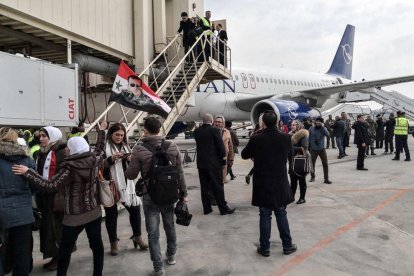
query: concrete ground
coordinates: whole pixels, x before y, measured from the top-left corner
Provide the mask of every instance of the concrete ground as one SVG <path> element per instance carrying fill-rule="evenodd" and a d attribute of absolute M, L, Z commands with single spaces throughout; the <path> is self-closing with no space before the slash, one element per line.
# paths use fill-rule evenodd
<path fill-rule="evenodd" d="M 316 172 L 316 181 L 308 184 L 306 203 L 301 205 L 293 203 L 288 206 L 288 216 L 293 239 L 298 247 L 298 251 L 288 256 L 283 255 L 281 244 L 274 217 L 272 221 L 271 256 L 266 258 L 256 254 L 259 236 L 259 223 L 258 208 L 251 206 L 251 185 L 246 185 L 245 176 L 252 166 L 252 162 L 237 157 L 233 167 L 237 178 L 225 185 L 226 198 L 230 205 L 238 210 L 232 215 L 220 216 L 216 206 L 210 215 L 203 215 L 200 197 L 199 181 L 195 163 L 185 167 L 186 180 L 189 192 L 189 208 L 194 217 L 189 227 L 176 225 L 178 241 L 177 265 L 165 267 L 166 275 L 343 275 L 414 275 L 414 227 L 414 189 L 413 185 L 414 171 L 412 162 L 391 161 L 392 155 L 383 155 L 383 149 L 376 149 L 377 156 L 367 158 L 365 163 L 369 171 L 356 171 L 356 148 L 353 144 L 347 151 L 350 156 L 340 160 L 336 159 L 337 150 L 328 149 L 330 179 L 334 181 L 332 185 L 323 184 L 323 176 L 321 162 L 317 159 Z M 104 223 L 102 225 L 102 233 L 105 249 L 104 275 L 146 275 L 153 270 L 149 251 L 134 250 L 130 237 L 132 233 L 128 219 L 128 213 L 122 212 L 119 217 L 118 231 L 120 240 L 120 253 L 116 258 L 109 255 L 109 242 Z M 78 250 L 72 256 L 68 275 L 92 275 L 92 256 L 85 233 L 81 233 L 77 244 Z M 38 239 L 36 235 L 34 255 L 35 261 L 33 275 L 53 275 L 56 273 L 43 270 L 40 266 L 44 263 L 38 250 Z M 194 147 L 193 141 L 178 138 L 174 140 L 183 148 Z M 161 231 L 161 250 L 165 253 L 166 247 L 165 234 Z M 409 148 L 414 149 L 413 137 L 409 136 Z M 146 240 L 146 233 L 143 219 L 143 232 Z"/>

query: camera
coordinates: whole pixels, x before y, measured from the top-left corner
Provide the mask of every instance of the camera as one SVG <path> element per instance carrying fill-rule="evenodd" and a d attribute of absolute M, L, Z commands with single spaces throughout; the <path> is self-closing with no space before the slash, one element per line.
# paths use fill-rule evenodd
<path fill-rule="evenodd" d="M 139 178 L 135 186 L 135 191 L 137 196 L 142 197 L 144 193 L 143 191 L 144 189 L 145 182 L 143 178 Z"/>

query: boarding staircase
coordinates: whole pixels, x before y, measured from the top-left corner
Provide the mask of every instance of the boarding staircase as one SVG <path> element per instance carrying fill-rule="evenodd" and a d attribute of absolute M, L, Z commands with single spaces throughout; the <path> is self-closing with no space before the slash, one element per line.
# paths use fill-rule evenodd
<path fill-rule="evenodd" d="M 375 88 L 371 88 L 357 92 L 347 92 L 341 101 L 342 102 L 354 102 L 369 101 L 371 100 L 379 103 L 383 105 L 383 110 L 391 110 L 395 112 L 399 110 L 405 111 L 407 119 L 414 120 L 414 100 L 396 91 L 388 91 L 381 89 Z"/>
<path fill-rule="evenodd" d="M 162 125 L 161 134 L 166 136 L 169 131 L 185 107 L 194 90 L 197 85 L 220 79 L 231 79 L 231 49 L 225 44 L 224 49 L 218 47 L 208 39 L 208 32 L 204 32 L 189 49 L 184 55 L 183 51 L 181 35 L 177 35 L 167 40 L 168 44 L 157 56 L 139 75 L 157 95 L 167 103 L 171 107 L 171 111 L 166 119 L 162 119 Z M 118 121 L 126 126 L 129 142 L 139 141 L 143 134 L 143 124 L 144 118 L 148 116 L 147 112 L 139 111 L 121 106 L 119 103 L 112 102 L 89 127 L 86 131 L 86 133 L 93 129 L 96 124 L 104 119 L 113 108 L 120 107 L 122 116 Z M 218 62 L 219 56 L 224 56 L 224 65 Z M 209 49 L 209 58 L 206 54 L 205 49 Z M 215 41 L 219 41 L 218 37 Z"/>
<path fill-rule="evenodd" d="M 338 116 L 343 112 L 344 112 L 351 115 L 352 117 L 356 118 L 355 114 L 356 115 L 361 114 L 371 114 L 371 108 L 367 105 L 360 105 L 345 103 L 341 103 L 336 106 L 330 109 L 323 112 L 322 113 L 322 119 L 327 120 L 331 114 L 334 119 L 336 117 L 334 116 Z"/>

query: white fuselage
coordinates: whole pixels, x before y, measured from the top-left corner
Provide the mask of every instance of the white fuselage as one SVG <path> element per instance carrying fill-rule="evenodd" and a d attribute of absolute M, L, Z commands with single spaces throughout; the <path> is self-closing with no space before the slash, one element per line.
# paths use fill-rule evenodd
<path fill-rule="evenodd" d="M 208 113 L 215 115 L 221 114 L 227 119 L 235 121 L 246 121 L 250 120 L 250 112 L 243 111 L 236 106 L 235 100 L 238 98 L 255 97 L 263 95 L 272 95 L 285 94 L 291 92 L 299 92 L 304 90 L 313 89 L 335 85 L 351 81 L 330 75 L 279 68 L 270 72 L 239 68 L 232 70 L 233 80 L 220 80 L 201 85 L 194 91 L 192 98 L 189 102 L 190 107 L 186 108 L 179 119 L 181 121 L 199 121 L 201 114 Z M 326 100 L 320 111 L 324 111 L 337 105 L 338 92 Z"/>

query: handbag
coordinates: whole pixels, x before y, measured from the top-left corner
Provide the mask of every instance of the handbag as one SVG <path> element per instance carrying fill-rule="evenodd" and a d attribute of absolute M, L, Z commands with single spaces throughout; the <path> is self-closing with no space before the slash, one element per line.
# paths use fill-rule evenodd
<path fill-rule="evenodd" d="M 106 180 L 103 176 L 103 171 L 100 167 L 98 174 L 98 191 L 100 202 L 103 206 L 108 208 L 113 206 L 114 205 L 119 201 L 121 196 L 119 191 L 114 180 Z"/>
<path fill-rule="evenodd" d="M 34 219 L 35 220 L 32 224 L 31 229 L 33 231 L 38 231 L 40 227 L 41 223 L 42 213 L 36 208 L 31 208 L 33 209 L 33 213 Z"/>
<path fill-rule="evenodd" d="M 56 213 L 64 213 L 65 198 L 63 194 L 60 192 L 59 192 L 54 195 L 52 210 L 52 211 Z"/>
<path fill-rule="evenodd" d="M 293 171 L 297 176 L 302 177 L 306 176 L 310 171 L 309 160 L 308 156 L 307 155 L 303 155 L 299 154 L 295 156 L 294 156 L 292 165 Z"/>
<path fill-rule="evenodd" d="M 174 212 L 177 218 L 176 217 L 176 222 L 178 225 L 189 226 L 190 223 L 192 218 L 192 214 L 190 214 L 188 208 L 187 204 L 181 200 L 179 201 L 178 201 L 174 210 Z"/>

